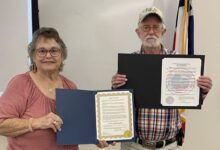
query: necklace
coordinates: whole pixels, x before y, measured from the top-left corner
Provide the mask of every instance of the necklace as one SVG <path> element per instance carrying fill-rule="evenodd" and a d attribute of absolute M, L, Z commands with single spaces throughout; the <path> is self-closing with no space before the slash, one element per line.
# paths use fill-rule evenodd
<path fill-rule="evenodd" d="M 49 90 L 47 91 L 51 93 L 56 91 L 54 90 L 57 88 L 64 88 L 62 87 L 58 87 L 54 88 L 50 88 L 46 89 Z"/>
<path fill-rule="evenodd" d="M 50 92 L 50 93 L 54 91 L 54 88 L 48 88 L 48 92 Z"/>

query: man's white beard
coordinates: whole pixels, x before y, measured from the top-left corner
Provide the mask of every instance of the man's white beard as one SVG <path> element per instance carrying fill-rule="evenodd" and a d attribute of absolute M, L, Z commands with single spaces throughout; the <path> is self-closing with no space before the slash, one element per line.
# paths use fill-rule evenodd
<path fill-rule="evenodd" d="M 160 46 L 161 42 L 161 38 L 157 38 L 156 36 L 149 36 L 145 37 L 142 41 L 142 43 L 144 47 L 155 48 L 159 46 Z M 147 39 L 150 38 L 154 38 L 155 41 L 148 42 Z"/>

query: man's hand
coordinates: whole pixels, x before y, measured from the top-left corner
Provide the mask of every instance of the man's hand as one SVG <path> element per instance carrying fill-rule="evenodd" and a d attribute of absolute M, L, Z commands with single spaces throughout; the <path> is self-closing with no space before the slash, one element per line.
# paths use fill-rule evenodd
<path fill-rule="evenodd" d="M 212 87 L 212 81 L 210 77 L 206 76 L 200 76 L 197 81 L 198 86 L 202 89 L 202 93 L 205 94 L 207 94 L 210 90 Z"/>
<path fill-rule="evenodd" d="M 127 80 L 126 75 L 120 74 L 115 74 L 112 78 L 112 88 L 115 89 L 124 85 L 125 85 Z"/>
<path fill-rule="evenodd" d="M 105 141 L 103 140 L 98 142 L 100 143 L 96 145 L 99 147 L 100 148 L 104 148 L 109 146 L 109 144 Z M 116 144 L 116 142 L 111 143 L 112 146 L 115 146 Z"/>

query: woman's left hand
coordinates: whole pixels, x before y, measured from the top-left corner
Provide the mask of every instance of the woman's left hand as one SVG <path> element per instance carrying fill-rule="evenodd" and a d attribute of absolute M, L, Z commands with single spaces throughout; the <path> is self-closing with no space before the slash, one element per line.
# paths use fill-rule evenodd
<path fill-rule="evenodd" d="M 60 131 L 61 129 L 61 127 L 63 123 L 62 119 L 57 115 L 51 112 L 50 113 L 46 115 L 39 118 L 33 118 L 32 124 L 31 125 L 33 129 L 33 130 L 38 129 L 46 129 L 50 128 L 53 129 L 54 132 Z"/>

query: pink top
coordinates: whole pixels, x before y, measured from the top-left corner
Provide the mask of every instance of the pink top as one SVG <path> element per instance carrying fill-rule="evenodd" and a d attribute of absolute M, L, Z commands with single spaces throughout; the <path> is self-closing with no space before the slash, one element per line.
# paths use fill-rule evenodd
<path fill-rule="evenodd" d="M 36 118 L 44 116 L 51 112 L 55 112 L 55 100 L 49 98 L 42 93 L 37 87 L 30 76 L 28 71 L 26 73 L 15 76 L 9 83 L 7 88 L 3 94 L 0 99 L 0 122 L 6 119 L 11 118 L 21 118 L 26 119 L 31 118 Z M 15 137 L 8 137 L 8 145 L 7 150 L 78 150 L 78 145 L 64 146 L 58 146 L 56 143 L 56 135 L 52 129 L 46 129 L 44 130 L 37 130 Z M 64 88 L 72 89 L 76 89 L 76 85 L 65 77 L 61 76 L 63 83 Z"/>

